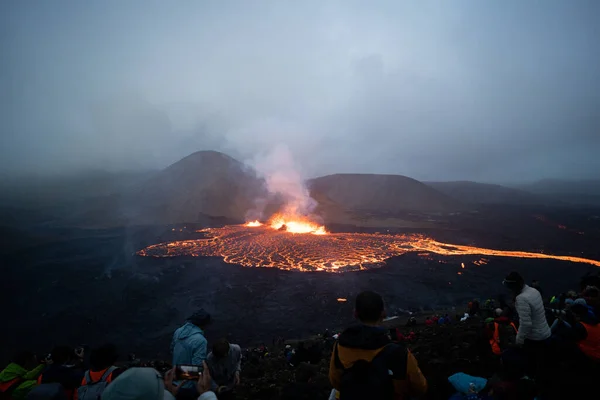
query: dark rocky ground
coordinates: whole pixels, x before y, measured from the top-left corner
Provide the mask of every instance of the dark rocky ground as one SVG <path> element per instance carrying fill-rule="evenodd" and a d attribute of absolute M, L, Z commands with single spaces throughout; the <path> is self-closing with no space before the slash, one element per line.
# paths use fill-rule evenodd
<path fill-rule="evenodd" d="M 173 232 L 170 227 L 140 227 L 104 230 L 67 229 L 49 225 L 12 224 L 1 231 L 6 240 L 0 250 L 1 287 L 0 303 L 5 311 L 0 337 L 0 361 L 6 361 L 13 349 L 29 348 L 42 353 L 59 343 L 96 345 L 108 341 L 115 342 L 125 353 L 134 352 L 143 357 L 169 359 L 169 343 L 172 332 L 195 308 L 204 307 L 212 313 L 215 321 L 207 333 L 209 341 L 228 334 L 243 346 L 271 341 L 274 336 L 289 338 L 304 337 L 330 328 L 344 326 L 352 322 L 352 301 L 338 304 L 337 297 L 352 299 L 360 290 L 371 289 L 380 292 L 385 298 L 390 315 L 409 309 L 430 309 L 462 304 L 475 297 L 483 298 L 503 293 L 502 278 L 512 269 L 520 270 L 528 280 L 539 279 L 547 294 L 575 287 L 583 274 L 595 270 L 592 266 L 555 261 L 490 258 L 487 265 L 478 266 L 471 263 L 480 257 L 438 257 L 424 258 L 412 253 L 392 258 L 384 267 L 367 271 L 342 274 L 312 273 L 246 268 L 227 264 L 216 258 L 172 259 L 159 260 L 136 257 L 133 252 L 147 245 L 161 241 L 195 237 L 190 226 Z M 600 223 L 598 210 L 571 210 L 510 208 L 502 207 L 476 213 L 438 217 L 440 228 L 423 232 L 450 243 L 465 243 L 504 249 L 540 250 L 600 259 Z M 335 230 L 351 230 L 351 227 L 330 227 Z"/>
<path fill-rule="evenodd" d="M 399 327 L 404 335 L 412 331 L 416 334 L 415 339 L 405 343 L 418 360 L 420 368 L 428 380 L 429 390 L 427 398 L 434 399 L 446 399 L 454 392 L 446 379 L 455 372 L 463 372 L 474 376 L 491 377 L 497 370 L 497 366 L 489 357 L 489 349 L 481 339 L 481 329 L 482 323 L 479 319 L 443 326 L 425 327 L 422 323 L 424 318 L 419 318 L 421 323 L 418 327 L 404 328 L 401 323 Z M 319 339 L 314 339 L 314 343 L 323 347 L 321 361 L 317 364 L 304 364 L 292 367 L 278 351 L 261 358 L 254 357 L 245 362 L 242 377 L 243 382 L 238 391 L 239 399 L 326 399 L 332 389 L 328 377 L 329 363 L 332 347 Z M 310 383 L 305 383 L 307 377 L 310 377 Z M 391 322 L 390 327 L 397 325 Z M 305 345 L 311 345 L 308 340 Z"/>

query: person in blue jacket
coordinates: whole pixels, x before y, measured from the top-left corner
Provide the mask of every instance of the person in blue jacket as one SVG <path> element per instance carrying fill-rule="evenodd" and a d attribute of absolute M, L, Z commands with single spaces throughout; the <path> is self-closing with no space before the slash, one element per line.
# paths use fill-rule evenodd
<path fill-rule="evenodd" d="M 174 332 L 171 348 L 173 356 L 173 365 L 193 365 L 202 366 L 207 356 L 207 341 L 204 335 L 204 331 L 211 321 L 211 315 L 202 308 L 190 316 L 183 325 Z M 195 391 L 195 383 L 191 381 L 181 383 L 181 389 L 187 389 L 184 391 Z"/>

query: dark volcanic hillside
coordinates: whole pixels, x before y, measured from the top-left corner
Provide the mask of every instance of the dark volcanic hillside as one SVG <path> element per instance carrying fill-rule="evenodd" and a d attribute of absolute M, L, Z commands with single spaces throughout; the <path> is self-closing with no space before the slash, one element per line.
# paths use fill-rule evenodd
<path fill-rule="evenodd" d="M 161 222 L 173 223 L 178 222 L 193 222 L 198 218 L 198 214 L 204 214 L 212 216 L 224 216 L 230 218 L 243 220 L 247 211 L 254 207 L 254 199 L 264 194 L 263 181 L 256 176 L 255 172 L 240 162 L 222 153 L 211 151 L 195 152 L 165 169 L 147 181 L 136 192 L 134 196 L 143 207 L 144 211 L 158 212 Z"/>
<path fill-rule="evenodd" d="M 148 179 L 133 186 L 123 193 L 97 199 L 87 207 L 84 212 L 76 216 L 75 220 L 84 221 L 93 225 L 154 224 L 167 224 L 201 222 L 207 217 L 225 217 L 230 219 L 243 221 L 247 211 L 253 208 L 255 199 L 265 195 L 263 181 L 257 177 L 254 171 L 242 163 L 222 153 L 211 151 L 200 151 L 186 157 L 152 176 Z"/>
<path fill-rule="evenodd" d="M 351 174 L 335 174 L 313 179 L 308 182 L 311 194 L 317 200 L 325 198 L 347 209 L 367 211 L 390 212 L 414 211 L 419 212 L 450 212 L 462 208 L 459 202 L 414 179 L 399 175 Z"/>
<path fill-rule="evenodd" d="M 567 180 L 550 179 L 546 179 L 531 183 L 518 185 L 518 189 L 526 190 L 532 193 L 575 205 L 590 206 L 600 206 L 600 180 L 575 180 L 571 181 Z"/>
<path fill-rule="evenodd" d="M 472 204 L 497 204 L 524 205 L 545 204 L 550 201 L 542 196 L 530 193 L 526 191 L 493 184 L 487 184 L 468 181 L 453 181 L 451 182 L 425 182 L 426 185 L 459 201 Z"/>

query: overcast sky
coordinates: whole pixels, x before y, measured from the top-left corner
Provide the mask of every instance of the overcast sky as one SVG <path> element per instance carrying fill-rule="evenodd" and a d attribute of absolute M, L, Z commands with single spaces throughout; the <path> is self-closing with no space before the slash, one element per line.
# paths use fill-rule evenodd
<path fill-rule="evenodd" d="M 0 165 L 4 173 L 77 170 L 88 168 L 123 169 L 161 168 L 196 150 L 216 149 L 245 161 L 280 145 L 288 145 L 306 177 L 337 172 L 394 173 L 430 180 L 520 181 L 541 178 L 598 178 L 600 174 L 600 0 L 431 1 L 261 1 L 44 0 L 32 1 L 7 0 L 0 2 L 0 130 L 1 136 Z"/>

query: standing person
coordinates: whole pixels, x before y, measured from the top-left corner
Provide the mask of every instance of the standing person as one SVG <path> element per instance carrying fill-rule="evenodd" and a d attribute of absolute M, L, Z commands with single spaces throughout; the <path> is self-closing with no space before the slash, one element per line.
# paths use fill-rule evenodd
<path fill-rule="evenodd" d="M 242 354 L 240 346 L 236 344 L 231 344 L 225 339 L 221 339 L 212 346 L 212 352 L 208 354 L 206 362 L 210 371 L 213 382 L 212 388 L 221 398 L 229 394 L 228 398 L 233 398 L 232 392 L 235 386 L 239 385 L 240 381 L 241 365 Z"/>
<path fill-rule="evenodd" d="M 6 396 L 6 398 L 11 398 L 15 400 L 24 400 L 27 395 L 37 384 L 37 378 L 44 368 L 44 365 L 38 363 L 34 354 L 30 352 L 19 352 L 13 359 L 4 370 L 0 371 L 0 396 Z"/>
<path fill-rule="evenodd" d="M 383 298 L 378 294 L 371 291 L 364 291 L 357 296 L 355 304 L 355 317 L 360 321 L 358 325 L 348 328 L 339 336 L 339 340 L 334 346 L 330 362 L 329 373 L 330 382 L 340 393 L 340 400 L 357 399 L 405 399 L 425 395 L 427 388 L 427 382 L 420 370 L 416 360 L 410 351 L 403 344 L 393 344 L 387 335 L 387 331 L 381 324 L 385 316 Z"/>
<path fill-rule="evenodd" d="M 542 298 L 539 291 L 525 284 L 522 276 L 517 272 L 512 271 L 503 281 L 503 285 L 513 292 L 515 296 L 515 306 L 519 319 L 519 326 L 515 342 L 517 346 L 522 346 L 527 356 L 531 375 L 535 377 L 539 385 L 547 389 L 549 385 L 548 382 L 541 382 L 541 379 L 549 380 L 548 356 L 549 339 L 551 335 L 551 331 L 547 322 L 545 310 Z"/>
<path fill-rule="evenodd" d="M 204 335 L 204 331 L 211 321 L 211 315 L 203 309 L 200 309 L 187 319 L 183 326 L 177 329 L 174 333 L 171 345 L 171 349 L 173 356 L 173 365 L 193 365 L 202 366 L 207 356 L 207 341 Z M 181 384 L 180 396 L 194 398 L 198 396 L 194 382 L 186 381 Z"/>

